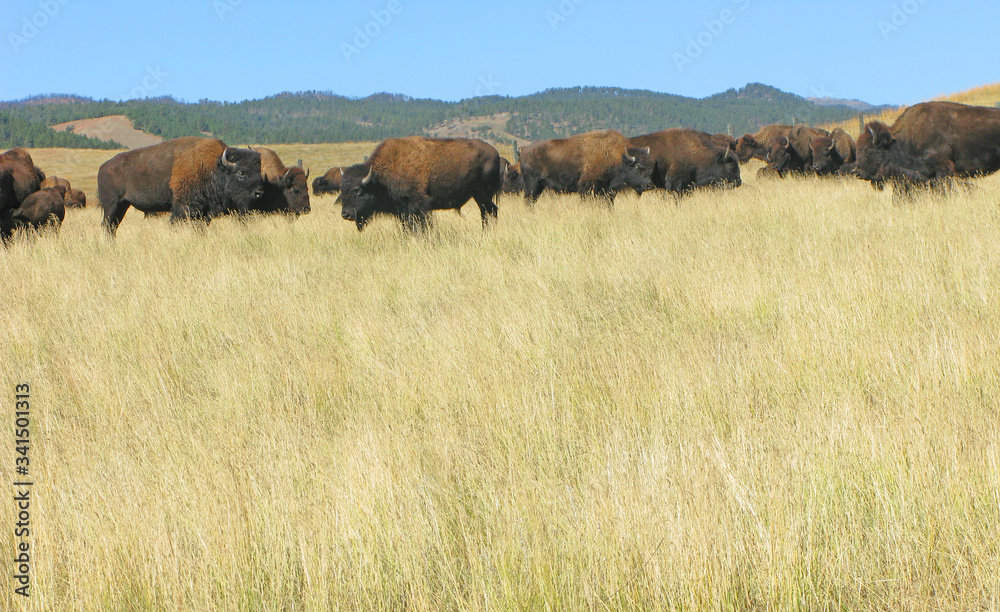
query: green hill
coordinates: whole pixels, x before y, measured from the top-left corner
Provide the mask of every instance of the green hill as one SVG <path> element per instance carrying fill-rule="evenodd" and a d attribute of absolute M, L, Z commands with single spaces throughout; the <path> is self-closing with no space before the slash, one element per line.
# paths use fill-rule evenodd
<path fill-rule="evenodd" d="M 166 138 L 211 134 L 233 143 L 326 143 L 381 140 L 385 138 L 420 134 L 445 123 L 509 113 L 502 133 L 484 132 L 483 137 L 499 141 L 544 139 L 611 127 L 630 135 L 683 126 L 715 133 L 730 131 L 736 136 L 770 123 L 785 122 L 825 123 L 853 118 L 858 112 L 845 106 L 820 106 L 801 97 L 759 84 L 752 84 L 702 99 L 648 91 L 601 87 L 552 89 L 522 97 L 483 97 L 454 102 L 420 99 L 394 94 L 381 93 L 358 99 L 322 92 L 284 93 L 258 100 L 230 103 L 203 100 L 193 104 L 165 98 L 119 102 L 87 99 L 69 95 L 45 96 L 0 104 L 0 125 L 14 126 L 0 133 L 0 145 L 89 147 L 112 146 L 72 134 L 52 145 L 42 137 L 48 127 L 59 123 L 115 115 L 126 115 L 136 128 Z"/>

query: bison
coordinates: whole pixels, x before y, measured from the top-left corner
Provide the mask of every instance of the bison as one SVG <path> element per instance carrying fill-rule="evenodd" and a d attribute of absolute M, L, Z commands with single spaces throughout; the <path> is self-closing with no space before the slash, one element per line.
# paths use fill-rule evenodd
<path fill-rule="evenodd" d="M 525 202 L 532 205 L 546 188 L 561 193 L 576 193 L 601 197 L 612 205 L 618 191 L 630 187 L 640 194 L 655 187 L 652 182 L 653 163 L 646 148 L 632 146 L 627 138 L 617 131 L 608 130 L 587 133 L 567 138 L 536 142 L 520 150 L 520 166 L 525 192 Z"/>
<path fill-rule="evenodd" d="M 343 167 L 337 167 L 329 170 L 322 176 L 316 178 L 313 183 L 313 191 L 314 195 L 333 194 L 340 191 L 343 172 Z"/>
<path fill-rule="evenodd" d="M 308 173 L 297 165 L 287 169 L 274 151 L 261 147 L 250 148 L 261 155 L 261 173 L 264 179 L 264 195 L 250 205 L 250 210 L 265 213 L 279 213 L 298 216 L 310 213 L 310 205 L 308 185 Z"/>
<path fill-rule="evenodd" d="M 737 142 L 736 153 L 740 163 L 745 163 L 754 158 L 765 161 L 775 139 L 783 137 L 787 138 L 789 132 L 793 126 L 775 124 L 762 127 L 756 134 L 744 134 Z"/>
<path fill-rule="evenodd" d="M 429 211 L 446 209 L 458 209 L 474 198 L 480 209 L 484 229 L 497 218 L 497 207 L 493 200 L 501 188 L 503 176 L 499 153 L 490 145 L 478 139 L 436 139 L 415 136 L 389 139 L 381 143 L 366 161 L 343 170 L 339 201 L 342 205 L 342 218 L 355 223 L 359 231 L 363 230 L 371 218 L 379 213 L 396 216 L 407 230 L 415 232 L 427 228 Z"/>
<path fill-rule="evenodd" d="M 856 161 L 856 144 L 853 138 L 840 128 L 836 128 L 829 136 L 821 136 L 810 141 L 813 170 L 820 175 L 826 175 L 840 173 L 840 168 L 846 164 L 850 164 Z"/>
<path fill-rule="evenodd" d="M 515 193 L 523 193 L 524 189 L 524 185 L 521 174 L 520 163 L 512 164 L 507 159 L 502 157 L 501 162 L 504 169 L 501 192 L 504 194 Z"/>
<path fill-rule="evenodd" d="M 784 178 L 788 172 L 801 172 L 804 167 L 805 163 L 795 150 L 790 144 L 787 137 L 778 137 L 770 141 L 766 157 L 767 165 L 757 172 L 759 177 L 777 178 Z"/>
<path fill-rule="evenodd" d="M 6 169 L 12 174 L 15 194 L 18 202 L 22 202 L 28 195 L 37 191 L 41 188 L 41 184 L 45 179 L 45 173 L 35 166 L 30 154 L 23 148 L 15 148 L 0 154 L 0 170 Z"/>
<path fill-rule="evenodd" d="M 24 228 L 37 229 L 41 227 L 50 225 L 58 228 L 65 216 L 65 208 L 64 203 L 65 189 L 61 184 L 54 187 L 44 188 L 31 194 L 21 203 L 19 207 L 10 213 L 14 228 Z"/>
<path fill-rule="evenodd" d="M 988 175 L 1000 170 L 1000 109 L 971 106 L 950 102 L 928 102 L 911 106 L 899 117 L 891 128 L 880 122 L 869 122 L 857 142 L 857 159 L 854 174 L 878 187 L 889 181 L 906 190 L 913 184 L 939 184 L 954 178 L 968 178 Z"/>
<path fill-rule="evenodd" d="M 13 224 L 11 213 L 18 205 L 14 184 L 14 177 L 12 172 L 5 168 L 0 168 L 0 238 L 6 240 L 10 236 L 13 229 Z"/>
<path fill-rule="evenodd" d="M 67 193 L 71 190 L 71 185 L 69 181 L 59 177 L 53 176 L 45 178 L 41 183 L 39 188 L 43 189 L 58 186 L 62 186 Z"/>
<path fill-rule="evenodd" d="M 653 164 L 651 180 L 654 187 L 678 194 L 684 194 L 701 187 L 737 187 L 742 184 L 738 159 L 729 139 L 686 128 L 673 128 L 651 134 L 630 138 L 629 142 L 632 147 L 647 148 Z"/>
<path fill-rule="evenodd" d="M 260 154 L 254 151 L 228 147 L 222 140 L 200 137 L 184 137 L 121 153 L 101 165 L 98 174 L 98 196 L 104 211 L 103 225 L 113 235 L 128 209 L 133 207 L 144 212 L 171 212 L 171 220 L 198 219 L 208 222 L 215 217 L 230 211 L 247 212 L 252 203 L 264 194 Z"/>
<path fill-rule="evenodd" d="M 81 190 L 73 188 L 68 190 L 65 196 L 65 204 L 67 208 L 84 208 L 87 204 L 86 194 Z"/>

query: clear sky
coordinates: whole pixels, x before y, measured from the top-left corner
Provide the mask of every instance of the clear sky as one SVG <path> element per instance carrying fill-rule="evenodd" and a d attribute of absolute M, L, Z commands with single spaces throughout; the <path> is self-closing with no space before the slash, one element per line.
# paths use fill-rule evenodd
<path fill-rule="evenodd" d="M 0 23 L 0 100 L 12 100 L 43 93 L 73 93 L 98 98 L 123 99 L 169 95 L 189 102 L 204 99 L 236 101 L 288 91 L 325 90 L 356 98 L 383 91 L 455 101 L 484 94 L 523 95 L 550 88 L 583 85 L 619 86 L 701 97 L 759 81 L 796 94 L 855 98 L 874 103 L 910 103 L 1000 80 L 1000 3 L 995 0 L 707 0 L 691 2 L 640 0 L 507 0 L 486 2 L 445 0 L 356 0 L 351 2 L 235 0 L 5 0 Z"/>

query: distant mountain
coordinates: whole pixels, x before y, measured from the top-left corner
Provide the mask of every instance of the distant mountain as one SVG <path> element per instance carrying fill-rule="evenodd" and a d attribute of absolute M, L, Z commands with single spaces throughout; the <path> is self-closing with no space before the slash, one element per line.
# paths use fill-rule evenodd
<path fill-rule="evenodd" d="M 122 115 L 137 129 L 159 138 L 213 134 L 233 144 L 260 143 L 314 143 L 381 140 L 385 138 L 420 134 L 471 135 L 504 144 L 567 136 L 596 129 L 616 129 L 631 136 L 681 126 L 717 133 L 731 132 L 735 137 L 770 123 L 800 122 L 814 124 L 854 119 L 858 111 L 846 105 L 822 105 L 763 84 L 755 83 L 702 99 L 648 91 L 606 87 L 559 88 L 521 97 L 488 96 L 453 102 L 412 98 L 401 94 L 379 93 L 363 98 L 349 98 L 329 92 L 286 92 L 259 100 L 231 103 L 202 100 L 193 104 L 165 98 L 116 102 L 62 94 L 41 96 L 0 104 L 0 116 L 35 126 L 43 131 L 49 126 Z M 40 138 L 23 130 L 0 134 L 0 146 L 31 145 Z M 77 146 L 89 146 L 93 139 L 82 139 Z"/>
<path fill-rule="evenodd" d="M 825 97 L 821 98 L 813 97 L 805 98 L 814 104 L 822 106 L 845 106 L 860 112 L 875 113 L 891 108 L 896 108 L 892 105 L 884 105 L 876 106 L 860 100 L 851 100 Z"/>

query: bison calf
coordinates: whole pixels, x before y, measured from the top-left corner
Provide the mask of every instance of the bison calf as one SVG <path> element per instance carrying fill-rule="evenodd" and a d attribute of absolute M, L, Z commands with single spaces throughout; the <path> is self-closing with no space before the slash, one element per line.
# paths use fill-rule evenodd
<path fill-rule="evenodd" d="M 65 208 L 64 203 L 65 189 L 62 185 L 43 189 L 29 195 L 18 208 L 10 212 L 14 228 L 24 228 L 37 229 L 44 226 L 52 226 L 59 228 L 65 216 Z"/>
<path fill-rule="evenodd" d="M 343 168 L 337 167 L 329 170 L 322 176 L 316 178 L 313 183 L 313 195 L 333 194 L 339 192 L 341 187 Z"/>

